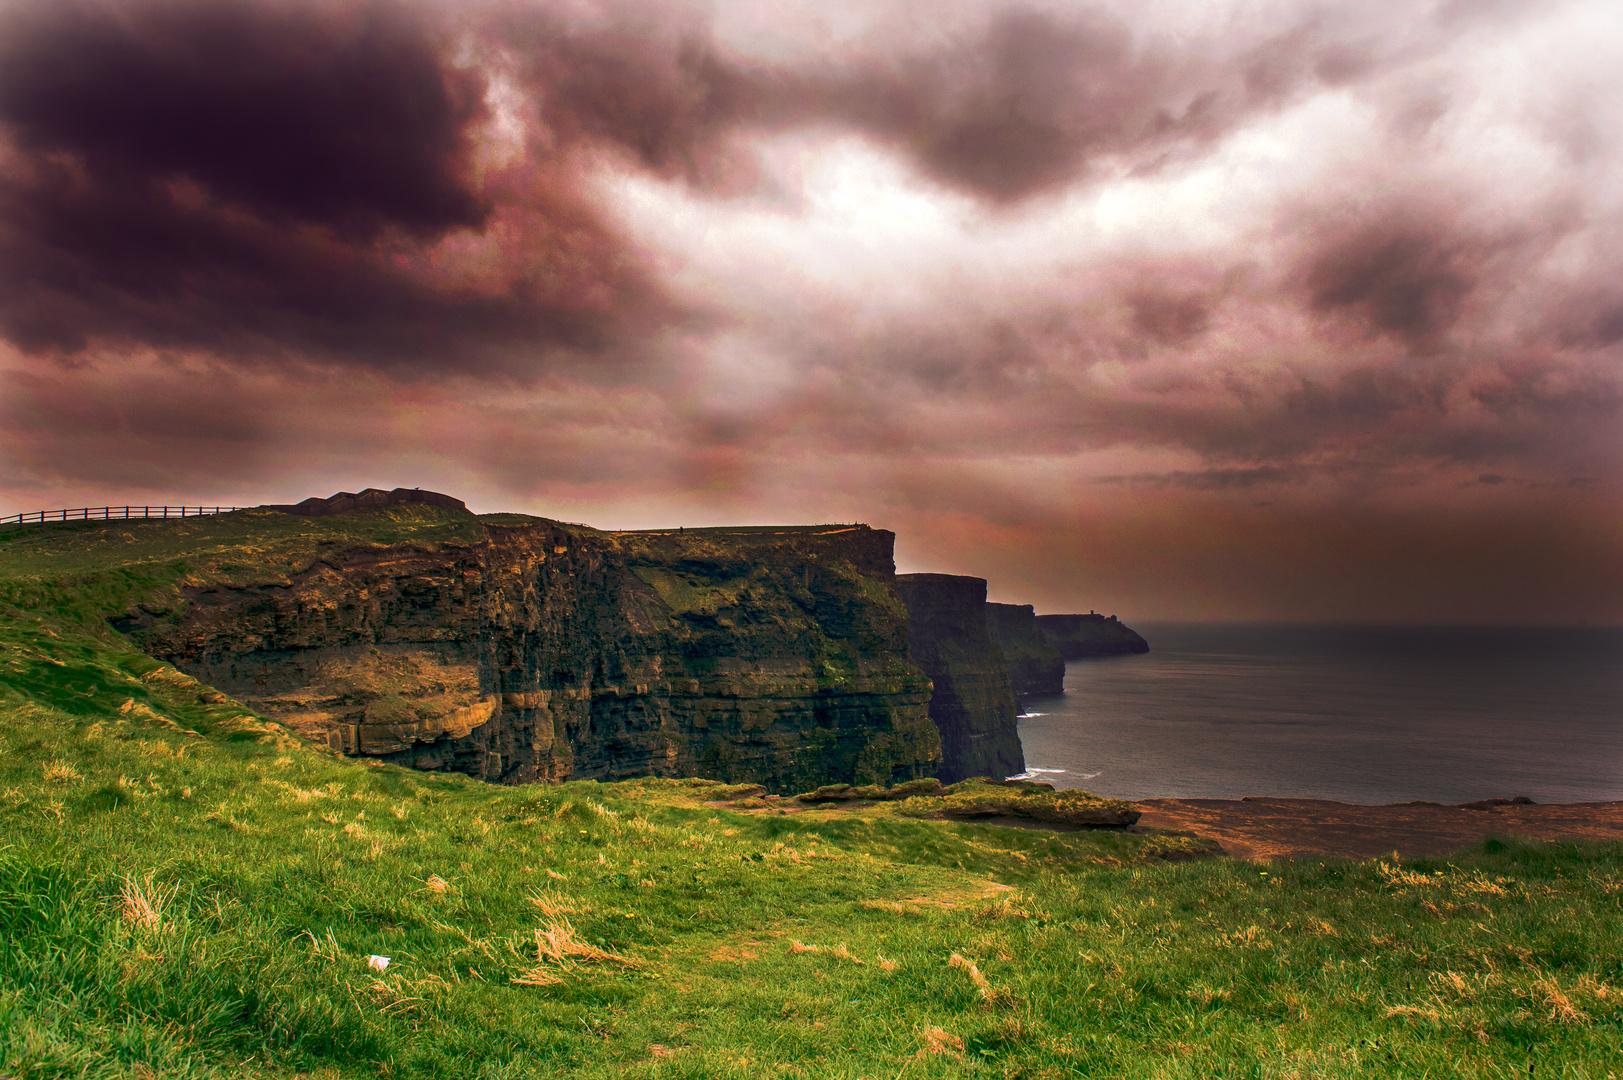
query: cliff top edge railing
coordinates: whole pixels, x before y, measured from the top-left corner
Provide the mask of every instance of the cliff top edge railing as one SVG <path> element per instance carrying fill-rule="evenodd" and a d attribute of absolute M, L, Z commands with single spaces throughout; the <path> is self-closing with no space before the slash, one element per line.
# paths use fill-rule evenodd
<path fill-rule="evenodd" d="M 231 506 L 118 506 L 32 511 L 0 517 L 0 527 L 11 527 L 37 523 L 89 521 L 162 519 L 203 516 L 230 512 L 246 508 Z"/>

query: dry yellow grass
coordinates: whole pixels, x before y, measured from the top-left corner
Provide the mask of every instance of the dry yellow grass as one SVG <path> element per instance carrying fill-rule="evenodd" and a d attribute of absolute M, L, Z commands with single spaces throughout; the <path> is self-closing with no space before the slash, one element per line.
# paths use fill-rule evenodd
<path fill-rule="evenodd" d="M 84 778 L 75 766 L 68 762 L 59 760 L 54 760 L 43 764 L 43 777 L 46 781 L 59 783 L 76 782 Z"/>
<path fill-rule="evenodd" d="M 127 874 L 121 882 L 118 898 L 119 915 L 126 923 L 144 930 L 156 930 L 161 928 L 163 911 L 174 890 L 167 894 L 155 883 L 151 875 L 139 880 Z"/>
<path fill-rule="evenodd" d="M 925 1029 L 921 1034 L 924 1045 L 915 1055 L 920 1059 L 935 1055 L 962 1056 L 965 1045 L 963 1039 L 939 1027 L 932 1026 Z"/>
<path fill-rule="evenodd" d="M 564 973 L 581 963 L 613 962 L 626 967 L 639 967 L 638 961 L 593 946 L 579 940 L 573 927 L 567 920 L 558 919 L 534 930 L 537 964 L 509 981 L 518 985 L 541 986 L 552 985 L 562 982 Z"/>
<path fill-rule="evenodd" d="M 527 898 L 530 903 L 546 915 L 554 917 L 572 914 L 587 914 L 591 909 L 590 905 L 583 904 L 570 898 L 543 892 L 532 892 Z"/>
<path fill-rule="evenodd" d="M 957 953 L 953 953 L 948 962 L 949 967 L 964 971 L 976 988 L 983 1000 L 990 1002 L 996 997 L 996 992 L 974 962 Z"/>

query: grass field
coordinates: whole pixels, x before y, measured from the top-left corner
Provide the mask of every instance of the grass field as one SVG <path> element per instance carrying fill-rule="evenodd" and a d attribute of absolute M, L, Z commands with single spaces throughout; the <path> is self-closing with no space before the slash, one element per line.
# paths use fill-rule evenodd
<path fill-rule="evenodd" d="M 6 586 L 12 605 L 0 629 L 0 1077 L 875 1077 L 1623 1077 L 1623 849 L 1498 842 L 1447 860 L 1251 864 L 1189 855 L 1190 840 L 1111 831 L 1061 833 L 909 818 L 893 803 L 781 813 L 735 789 L 679 780 L 509 788 L 341 758 L 301 744 L 207 687 L 136 653 L 83 616 L 115 590 L 87 569 L 91 556 L 37 554 Z M 151 588 L 193 572 L 159 550 Z"/>

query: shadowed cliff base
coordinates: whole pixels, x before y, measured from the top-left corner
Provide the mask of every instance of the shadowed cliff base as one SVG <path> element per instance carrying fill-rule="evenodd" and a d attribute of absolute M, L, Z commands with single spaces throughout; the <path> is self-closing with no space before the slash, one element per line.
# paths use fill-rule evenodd
<path fill-rule="evenodd" d="M 1018 709 L 1002 651 L 988 631 L 986 611 L 986 580 L 981 578 L 927 573 L 899 575 L 894 580 L 908 611 L 908 656 L 928 675 L 934 687 L 928 709 L 942 739 L 943 759 L 938 776 L 948 784 L 976 776 L 1004 777 L 1024 772 L 1025 765 L 1016 725 Z"/>

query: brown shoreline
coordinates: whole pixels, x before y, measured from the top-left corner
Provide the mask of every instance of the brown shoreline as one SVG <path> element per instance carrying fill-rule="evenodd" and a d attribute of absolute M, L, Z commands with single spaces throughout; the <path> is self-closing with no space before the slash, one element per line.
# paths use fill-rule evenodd
<path fill-rule="evenodd" d="M 1217 841 L 1226 855 L 1249 860 L 1320 857 L 1368 858 L 1398 852 L 1407 857 L 1444 855 L 1479 845 L 1490 836 L 1523 838 L 1545 841 L 1623 841 L 1623 802 L 1496 806 L 1484 809 L 1417 804 L 1373 806 L 1309 799 L 1247 797 L 1241 800 L 1163 798 L 1133 801 L 1143 813 L 1137 827 L 1191 832 Z"/>

